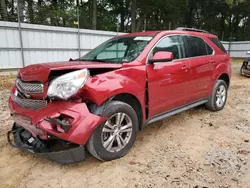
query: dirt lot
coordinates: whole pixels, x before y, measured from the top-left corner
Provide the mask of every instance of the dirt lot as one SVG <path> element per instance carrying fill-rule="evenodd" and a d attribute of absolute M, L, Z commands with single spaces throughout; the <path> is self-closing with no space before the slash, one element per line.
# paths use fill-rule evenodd
<path fill-rule="evenodd" d="M 35 157 L 12 148 L 6 143 L 6 132 L 11 127 L 12 121 L 9 115 L 7 104 L 8 90 L 0 90 L 0 187 L 94 187 L 107 187 L 111 188 L 122 187 L 207 187 L 239 187 L 250 188 L 250 79 L 245 78 L 238 75 L 240 64 L 236 64 L 232 67 L 234 72 L 227 104 L 224 110 L 218 113 L 213 113 L 208 111 L 202 107 L 194 109 L 149 126 L 139 133 L 136 144 L 128 155 L 121 159 L 110 162 L 100 162 L 88 155 L 87 160 L 81 163 L 72 165 L 62 166 L 44 159 Z"/>

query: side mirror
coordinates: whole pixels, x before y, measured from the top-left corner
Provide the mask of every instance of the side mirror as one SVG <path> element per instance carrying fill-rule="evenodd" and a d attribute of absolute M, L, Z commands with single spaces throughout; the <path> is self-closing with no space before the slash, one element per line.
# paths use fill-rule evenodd
<path fill-rule="evenodd" d="M 174 58 L 173 54 L 172 52 L 158 51 L 160 52 L 156 52 L 154 56 L 149 59 L 149 63 L 152 64 L 156 62 L 169 62 L 173 60 Z"/>
<path fill-rule="evenodd" d="M 250 51 L 247 51 L 246 54 L 249 55 L 250 55 Z"/>

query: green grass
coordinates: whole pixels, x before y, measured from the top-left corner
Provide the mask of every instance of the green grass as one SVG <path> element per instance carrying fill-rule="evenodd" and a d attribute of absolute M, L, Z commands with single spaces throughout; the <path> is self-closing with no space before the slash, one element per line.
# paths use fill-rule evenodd
<path fill-rule="evenodd" d="M 239 64 L 243 63 L 244 59 L 232 59 L 232 62 L 235 64 Z"/>

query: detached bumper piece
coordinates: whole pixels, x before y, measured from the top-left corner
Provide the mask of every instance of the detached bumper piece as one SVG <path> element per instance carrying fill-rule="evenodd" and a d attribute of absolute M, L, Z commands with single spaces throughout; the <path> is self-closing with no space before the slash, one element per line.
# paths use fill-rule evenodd
<path fill-rule="evenodd" d="M 250 77 L 250 58 L 249 58 L 245 60 L 244 61 L 241 68 L 241 74 L 245 76 Z"/>
<path fill-rule="evenodd" d="M 244 66 L 242 69 L 242 74 L 245 76 L 250 77 L 250 69 L 246 69 Z"/>
<path fill-rule="evenodd" d="M 84 160 L 85 158 L 85 149 L 83 146 L 75 145 L 68 144 L 61 140 L 57 139 L 52 140 L 48 141 L 42 140 L 38 138 L 33 137 L 31 133 L 23 128 L 15 124 L 14 124 L 11 131 L 9 131 L 7 137 L 8 137 L 8 141 L 10 145 L 23 151 L 34 154 L 38 156 L 43 157 L 55 162 L 62 164 L 67 164 L 76 163 Z M 14 141 L 13 143 L 11 140 L 11 136 L 13 137 Z M 57 144 L 60 143 L 62 144 Z M 64 150 L 61 149 L 63 148 Z"/>

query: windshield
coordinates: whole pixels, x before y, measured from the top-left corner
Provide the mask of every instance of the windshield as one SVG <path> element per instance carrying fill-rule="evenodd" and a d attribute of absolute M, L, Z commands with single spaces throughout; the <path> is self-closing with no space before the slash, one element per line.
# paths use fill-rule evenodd
<path fill-rule="evenodd" d="M 117 63 L 130 62 L 136 59 L 145 48 L 150 41 L 151 41 L 153 37 L 149 36 L 136 36 L 134 37 L 128 37 L 114 38 L 102 44 L 84 56 L 79 59 L 81 61 L 95 61 L 102 62 Z"/>

